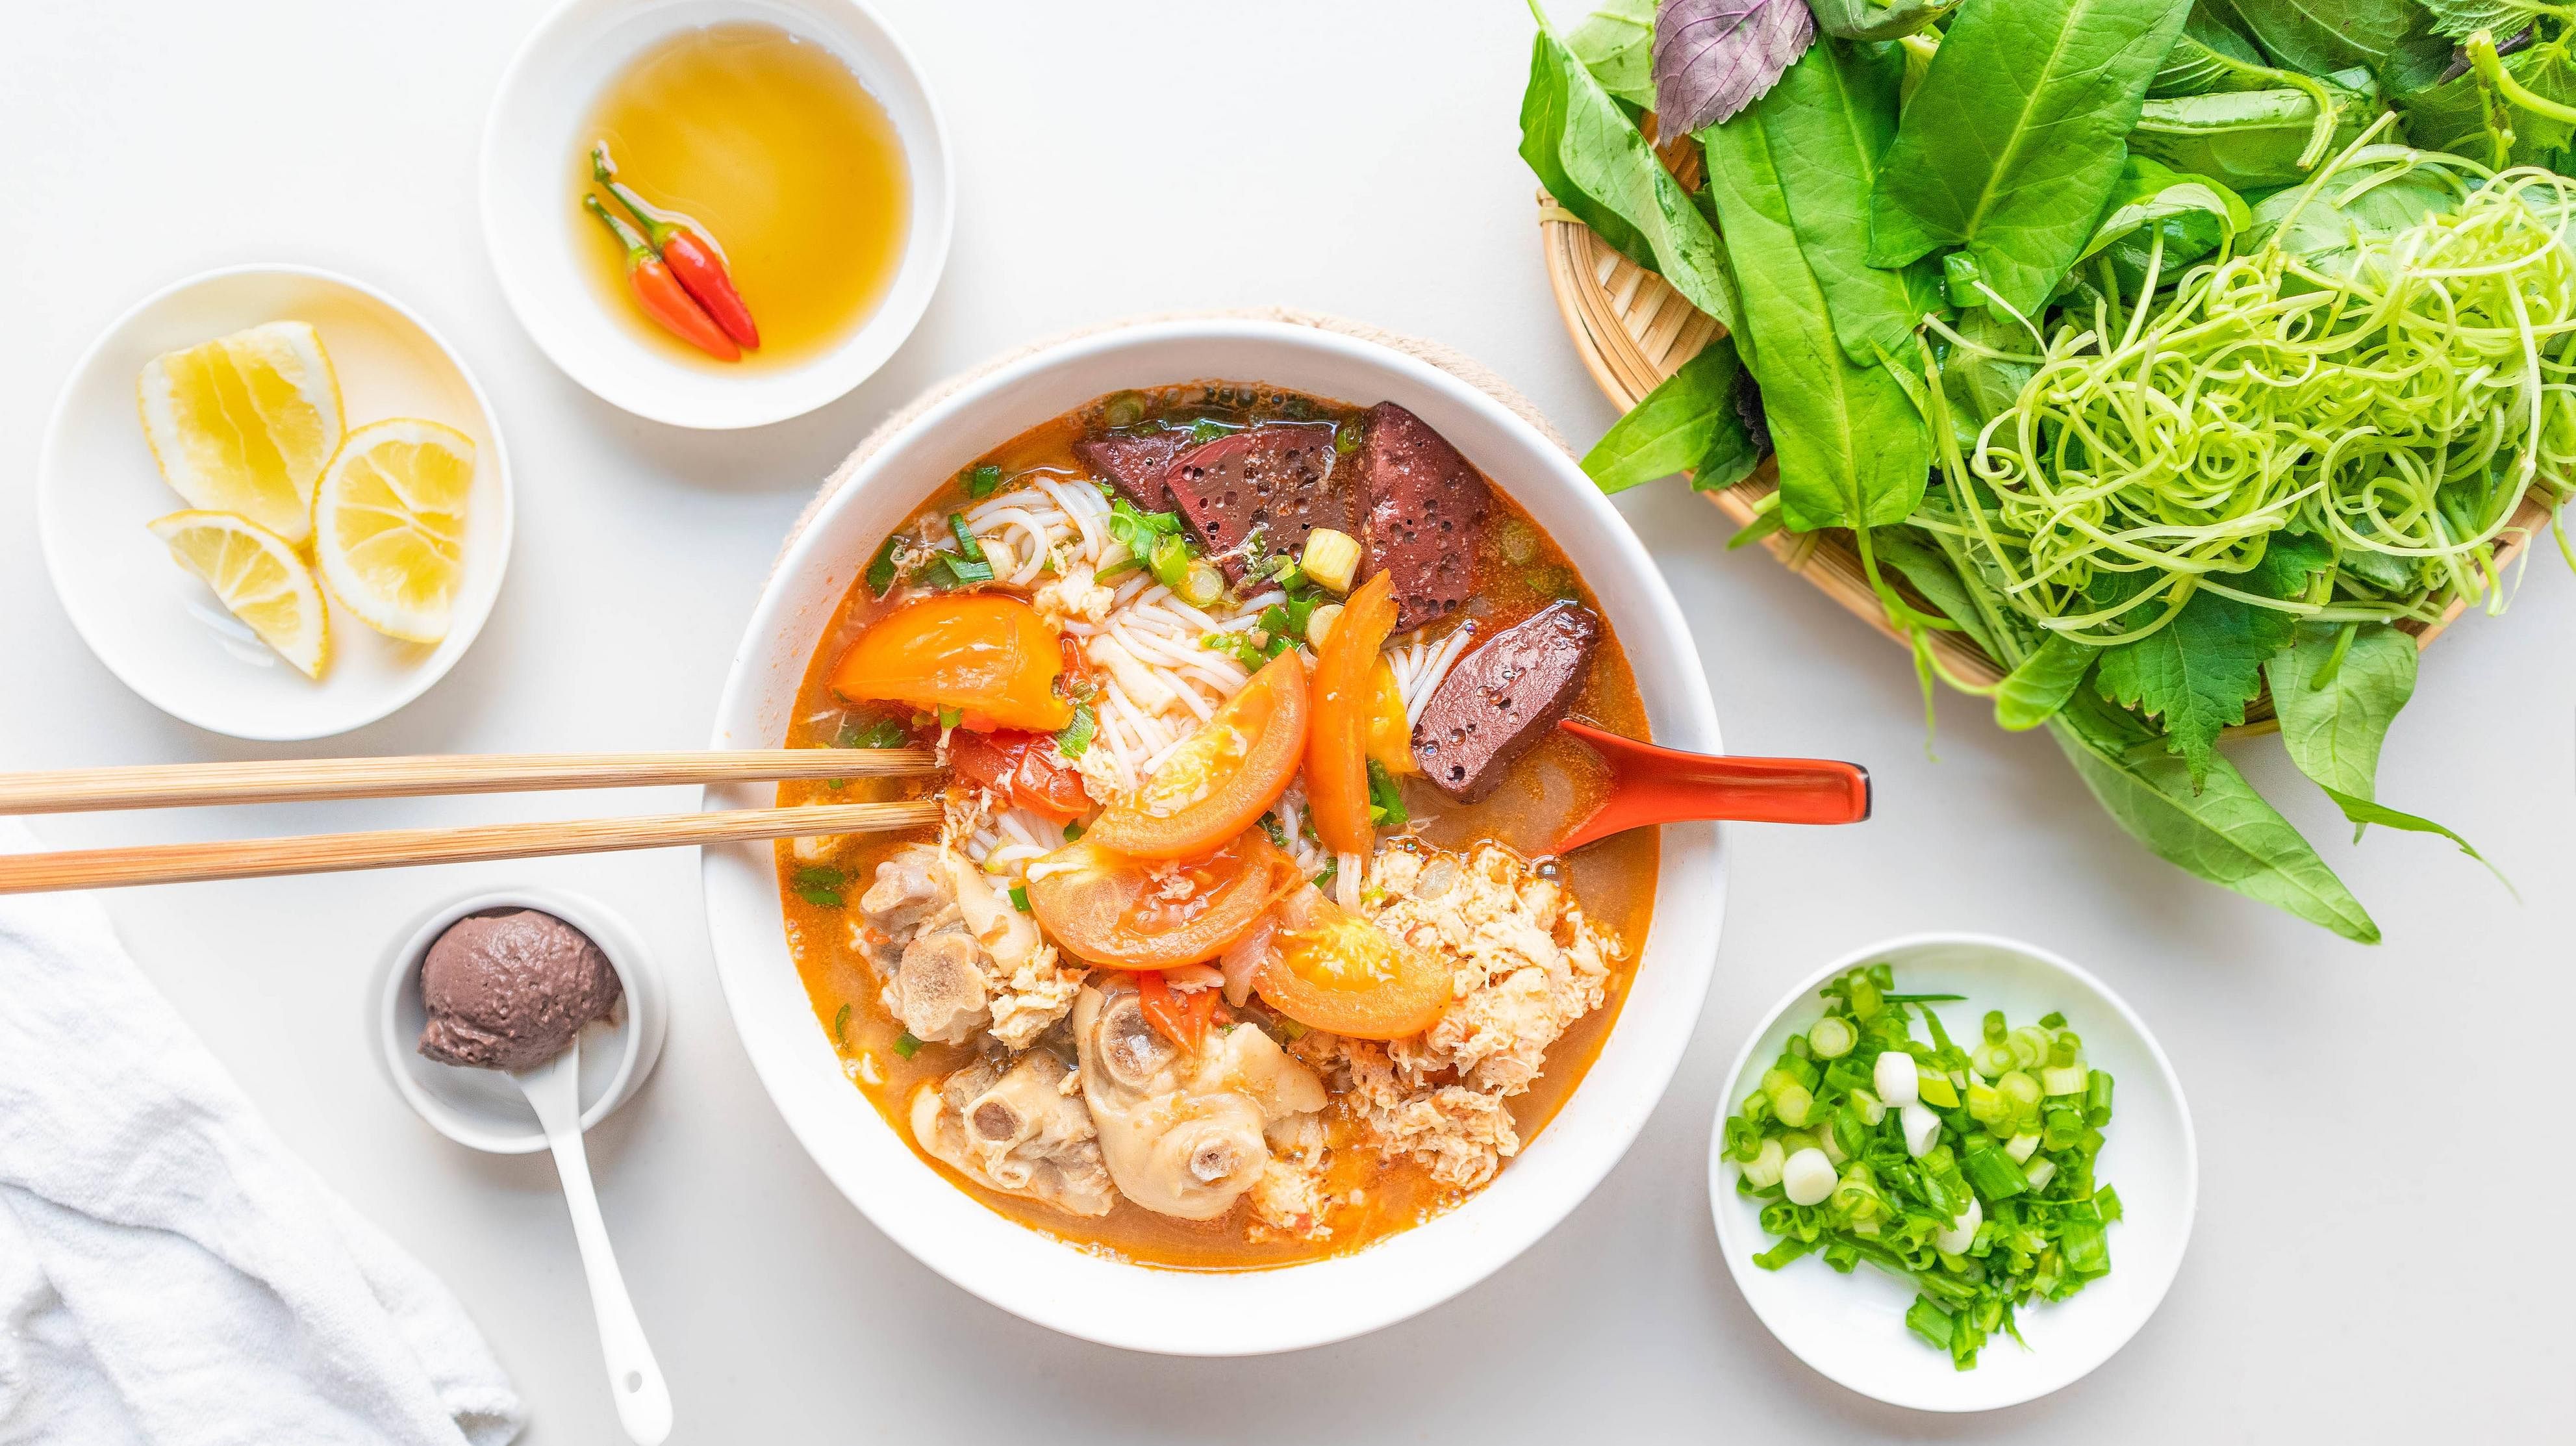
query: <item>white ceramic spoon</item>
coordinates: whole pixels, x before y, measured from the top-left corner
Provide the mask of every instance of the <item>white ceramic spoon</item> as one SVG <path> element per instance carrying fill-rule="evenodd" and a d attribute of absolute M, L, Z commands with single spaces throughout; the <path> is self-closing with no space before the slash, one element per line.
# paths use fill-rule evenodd
<path fill-rule="evenodd" d="M 570 1212 L 593 1303 L 613 1400 L 627 1435 L 639 1446 L 659 1446 L 672 1431 L 673 1409 L 668 1388 L 634 1310 L 607 1235 L 587 1162 L 579 1116 L 579 1039 L 551 1062 L 512 1077 L 534 1109 L 553 1155 Z"/>

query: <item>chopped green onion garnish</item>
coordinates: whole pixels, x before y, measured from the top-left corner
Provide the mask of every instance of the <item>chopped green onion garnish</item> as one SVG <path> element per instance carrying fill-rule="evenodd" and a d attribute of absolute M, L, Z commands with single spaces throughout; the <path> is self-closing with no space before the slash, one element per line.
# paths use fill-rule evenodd
<path fill-rule="evenodd" d="M 1721 1128 L 1720 1152 L 1738 1167 L 1737 1193 L 1758 1205 L 1761 1225 L 1777 1242 L 1753 1260 L 1775 1270 L 1809 1254 L 1846 1274 L 1865 1262 L 1911 1279 L 1920 1293 L 1905 1318 L 1909 1330 L 1966 1370 L 1996 1334 L 2017 1335 L 2013 1313 L 2037 1300 L 2062 1300 L 2110 1269 L 2105 1227 L 2120 1216 L 2119 1201 L 2093 1177 L 2111 1111 L 2111 1077 L 2084 1064 L 2081 1042 L 2059 1014 L 2015 1030 L 1999 1012 L 1985 1017 L 1973 1052 L 1952 1041 L 1929 1004 L 1955 1001 L 1958 995 L 1897 994 L 1891 967 L 1882 962 L 1841 976 L 1820 990 L 1825 1009 L 1791 1037 Z M 1883 1077 L 1896 1089 L 1909 1079 L 1920 1102 L 1894 1109 L 1876 1088 Z M 1914 1034 L 1917 1015 L 1933 1036 L 1929 1046 Z M 1911 1066 L 1877 1067 L 1892 1052 Z"/>
<path fill-rule="evenodd" d="M 1030 901 L 1024 885 L 1013 885 L 1008 892 L 1010 900 L 1016 910 L 1023 913 L 1032 912 Z"/>
<path fill-rule="evenodd" d="M 900 540 L 897 536 L 889 535 L 882 544 L 865 571 L 865 581 L 873 597 L 883 599 L 894 586 L 898 572 L 897 557 Z"/>
<path fill-rule="evenodd" d="M 1080 839 L 1085 831 L 1082 824 L 1077 820 L 1066 823 L 1063 830 L 1063 836 L 1066 842 L 1070 843 Z"/>
<path fill-rule="evenodd" d="M 997 464 L 985 463 L 973 467 L 966 478 L 966 488 L 970 497 L 979 500 L 989 497 L 998 490 L 1004 480 L 1002 471 Z"/>
<path fill-rule="evenodd" d="M 938 709 L 938 725 L 944 730 L 957 728 L 962 722 L 962 710 L 952 706 L 944 706 Z"/>
<path fill-rule="evenodd" d="M 852 1015 L 852 1006 L 845 1001 L 840 1007 L 835 1016 L 833 1030 L 835 1041 L 843 1047 L 847 1046 L 846 1029 Z"/>
<path fill-rule="evenodd" d="M 961 513 L 950 513 L 947 518 L 952 533 L 959 545 L 959 555 L 971 563 L 985 563 L 987 559 L 979 541 Z"/>
<path fill-rule="evenodd" d="M 1089 702 L 1078 700 L 1072 704 L 1072 719 L 1056 735 L 1057 751 L 1069 761 L 1078 761 L 1091 745 L 1096 730 L 1096 720 Z"/>
<path fill-rule="evenodd" d="M 1399 782 L 1385 765 L 1374 757 L 1366 761 L 1371 825 L 1378 828 L 1401 828 L 1409 822 L 1409 813 L 1404 803 Z"/>
<path fill-rule="evenodd" d="M 924 1043 L 912 1035 L 907 1030 L 899 1035 L 893 1046 L 895 1052 L 902 1058 L 910 1059 L 916 1056 Z"/>
<path fill-rule="evenodd" d="M 909 746 L 911 739 L 908 730 L 899 722 L 890 718 L 876 716 L 846 720 L 833 746 L 846 749 L 889 749 Z"/>
<path fill-rule="evenodd" d="M 817 907 L 839 908 L 844 906 L 843 887 L 847 882 L 847 875 L 837 868 L 810 866 L 798 868 L 791 877 L 790 889 L 806 902 Z"/>

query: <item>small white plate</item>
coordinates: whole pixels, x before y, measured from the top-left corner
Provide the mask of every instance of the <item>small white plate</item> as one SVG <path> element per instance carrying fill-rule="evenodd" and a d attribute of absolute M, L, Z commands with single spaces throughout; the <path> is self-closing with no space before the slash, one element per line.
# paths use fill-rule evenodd
<path fill-rule="evenodd" d="M 246 739 L 280 741 L 323 737 L 372 723 L 406 704 L 442 677 L 475 639 L 497 596 L 510 552 L 514 503 L 509 463 L 490 403 L 460 358 L 426 322 L 384 293 L 350 278 L 296 265 L 254 265 L 204 272 L 147 297 L 109 327 L 75 366 L 48 422 L 37 474 L 39 532 L 48 572 L 77 631 L 107 668 L 147 701 L 198 727 Z M 151 357 L 267 322 L 300 319 L 318 328 L 339 379 L 348 427 L 401 415 L 443 422 L 474 439 L 478 464 L 467 516 L 466 569 L 448 637 L 436 645 L 407 644 L 376 633 L 335 602 L 329 608 L 333 660 L 321 681 L 309 680 L 266 647 L 145 529 L 148 521 L 190 506 L 164 482 L 140 424 L 136 378 Z"/>
<path fill-rule="evenodd" d="M 1836 1383 L 1890 1404 L 1944 1413 L 1994 1409 L 2038 1398 L 2082 1378 L 2123 1346 L 2153 1313 L 2175 1278 L 2192 1226 L 2197 1190 L 2196 1146 L 2183 1094 L 2163 1050 L 2128 1006 L 2093 976 L 2047 950 L 1978 933 L 1903 936 L 1850 954 L 1817 971 L 1771 1011 L 1731 1069 L 1723 1109 L 1735 1110 L 1787 1044 L 1823 1013 L 1820 986 L 1852 968 L 1883 961 L 1893 966 L 1898 993 L 1962 993 L 1964 1001 L 1933 1006 L 1954 1040 L 1973 1046 L 1986 1010 L 1999 1008 L 2016 1027 L 2058 1010 L 2082 1038 L 2089 1063 L 2114 1076 L 2114 1112 L 2097 1165 L 2097 1180 L 2116 1189 L 2124 1214 L 2108 1231 L 2112 1270 L 2063 1303 L 2034 1302 L 2015 1317 L 2029 1350 L 2000 1333 L 1982 1349 L 1976 1369 L 1963 1372 L 1911 1333 L 1902 1318 L 1917 1294 L 1911 1283 L 1865 1264 L 1844 1277 L 1811 1255 L 1771 1272 L 1751 1262 L 1774 1242 L 1758 1226 L 1759 1203 L 1736 1193 L 1737 1168 L 1723 1154 L 1723 1114 L 1711 1132 L 1709 1181 L 1716 1228 L 1729 1269 L 1755 1313 L 1788 1349 Z"/>
<path fill-rule="evenodd" d="M 913 330 L 936 287 L 949 250 L 954 217 L 954 179 L 941 118 L 918 68 L 892 30 L 858 0 L 569 0 L 538 26 L 504 73 L 486 122 L 481 163 L 481 210 L 487 249 L 510 306 L 542 350 L 577 382 L 611 404 L 652 420 L 700 430 L 766 425 L 800 415 L 841 397 L 876 371 Z M 578 128 L 605 87 L 639 54 L 683 30 L 734 21 L 765 22 L 832 51 L 885 109 L 900 137 L 912 193 L 910 230 L 893 284 L 874 312 L 839 345 L 793 367 L 701 368 L 638 343 L 624 319 L 606 314 L 588 277 L 566 192 Z"/>

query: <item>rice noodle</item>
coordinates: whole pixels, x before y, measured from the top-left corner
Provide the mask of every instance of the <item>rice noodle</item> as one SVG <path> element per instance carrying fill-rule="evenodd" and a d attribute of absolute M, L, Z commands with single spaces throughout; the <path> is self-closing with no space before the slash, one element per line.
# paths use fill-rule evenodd
<path fill-rule="evenodd" d="M 1429 641 L 1415 641 L 1391 652 L 1389 658 L 1403 702 L 1408 723 L 1418 722 L 1426 704 L 1473 639 L 1476 629 L 1473 620 L 1463 620 L 1445 636 Z"/>

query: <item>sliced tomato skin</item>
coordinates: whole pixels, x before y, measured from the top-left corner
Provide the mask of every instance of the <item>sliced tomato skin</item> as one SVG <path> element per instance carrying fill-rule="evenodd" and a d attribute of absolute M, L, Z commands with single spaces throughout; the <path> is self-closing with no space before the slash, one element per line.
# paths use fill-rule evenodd
<path fill-rule="evenodd" d="M 986 787 L 1005 793 L 1011 802 L 1062 823 L 1091 811 L 1092 803 L 1078 771 L 1061 762 L 1052 750 L 1050 735 L 1011 730 L 977 733 L 961 728 L 950 735 L 950 762 L 958 773 Z"/>
<path fill-rule="evenodd" d="M 854 640 L 836 663 L 830 680 L 836 692 L 853 701 L 897 701 L 922 710 L 957 709 L 967 725 L 1054 732 L 1071 721 L 1071 706 L 1054 688 L 1062 664 L 1057 632 L 1028 604 L 1001 593 L 974 593 L 923 598 L 881 617 Z"/>
<path fill-rule="evenodd" d="M 1162 970 L 1212 959 L 1252 929 L 1276 900 L 1305 883 L 1295 864 L 1256 830 L 1248 830 L 1205 859 L 1176 862 L 1139 860 L 1102 847 L 1090 834 L 1029 865 L 1026 886 L 1032 911 L 1045 934 L 1062 948 L 1090 963 L 1129 970 Z"/>
<path fill-rule="evenodd" d="M 1323 642 L 1316 667 L 1305 771 L 1308 801 L 1319 839 L 1337 854 L 1369 854 L 1376 836 L 1369 816 L 1366 766 L 1371 717 L 1377 711 L 1379 654 L 1397 616 L 1390 575 L 1382 570 L 1352 594 Z"/>
<path fill-rule="evenodd" d="M 1306 752 L 1310 698 L 1304 664 L 1292 649 L 1269 662 L 1176 749 L 1148 783 L 1113 802 L 1090 829 L 1101 845 L 1137 858 L 1180 859 L 1207 853 L 1254 824 L 1278 799 L 1294 779 Z"/>
<path fill-rule="evenodd" d="M 1310 887 L 1292 894 L 1279 907 L 1280 925 L 1269 954 L 1254 973 L 1254 988 L 1272 1008 L 1308 1027 L 1353 1038 L 1392 1040 L 1418 1034 L 1436 1022 L 1453 998 L 1450 974 L 1439 963 L 1372 922 L 1342 909 Z"/>

